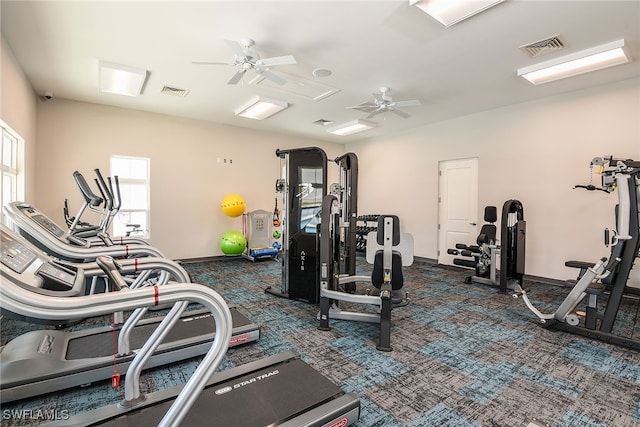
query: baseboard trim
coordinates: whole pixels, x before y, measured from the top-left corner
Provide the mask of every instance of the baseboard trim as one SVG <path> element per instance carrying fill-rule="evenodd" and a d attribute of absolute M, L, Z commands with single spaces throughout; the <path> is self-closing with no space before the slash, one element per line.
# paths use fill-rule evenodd
<path fill-rule="evenodd" d="M 183 265 L 187 264 L 191 264 L 204 262 L 217 261 L 221 261 L 240 258 L 240 255 L 236 256 L 230 256 L 221 255 L 217 256 L 199 257 L 194 258 L 178 259 L 175 261 Z"/>

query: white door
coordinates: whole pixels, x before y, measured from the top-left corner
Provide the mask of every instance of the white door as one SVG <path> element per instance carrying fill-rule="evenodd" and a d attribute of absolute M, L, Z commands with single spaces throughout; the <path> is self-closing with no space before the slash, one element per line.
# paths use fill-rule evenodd
<path fill-rule="evenodd" d="M 463 159 L 443 161 L 439 162 L 439 208 L 438 217 L 439 221 L 438 244 L 438 264 L 453 265 L 454 256 L 447 254 L 447 250 L 455 247 L 456 243 L 463 243 L 469 245 L 476 244 L 478 217 L 477 219 L 478 205 L 478 158 Z"/>

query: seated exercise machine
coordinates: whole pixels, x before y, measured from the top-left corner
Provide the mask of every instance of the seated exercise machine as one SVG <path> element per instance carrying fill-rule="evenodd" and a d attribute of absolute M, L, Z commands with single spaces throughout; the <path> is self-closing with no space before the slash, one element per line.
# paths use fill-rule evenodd
<path fill-rule="evenodd" d="M 371 322 L 379 324 L 379 337 L 376 349 L 383 351 L 392 351 L 390 337 L 392 308 L 408 304 L 408 300 L 402 293 L 403 281 L 402 267 L 413 264 L 413 240 L 411 235 L 400 233 L 399 217 L 391 215 L 381 215 L 378 219 L 378 231 L 367 234 L 367 261 L 373 265 L 372 276 L 355 275 L 355 264 L 356 246 L 355 225 L 357 217 L 357 157 L 351 152 L 335 160 L 341 168 L 340 184 L 333 186 L 335 194 L 326 195 L 323 201 L 320 229 L 319 244 L 320 263 L 319 270 L 319 281 L 320 311 L 318 315 L 321 330 L 330 330 L 329 321 L 335 319 Z M 371 305 L 376 307 L 377 312 L 356 312 L 344 310 L 339 307 L 339 302 Z M 357 283 L 366 283 L 372 286 L 363 294 L 356 294 Z"/>
<path fill-rule="evenodd" d="M 543 324 L 548 327 L 631 348 L 640 349 L 640 340 L 619 335 L 614 330 L 622 299 L 630 291 L 626 284 L 635 260 L 639 255 L 640 243 L 639 216 L 640 162 L 631 160 L 621 160 L 610 158 L 595 158 L 590 164 L 601 166 L 602 187 L 597 189 L 594 185 L 582 186 L 590 190 L 599 189 L 609 193 L 617 189 L 619 201 L 616 211 L 616 221 L 617 231 L 614 235 L 611 243 L 612 249 L 608 262 L 606 257 L 595 263 L 568 261 L 566 265 L 582 269 L 581 275 L 575 284 L 571 283 L 572 289 L 558 309 L 553 314 L 543 314 L 531 304 L 526 291 L 519 289 L 513 297 L 521 297 L 529 309 L 534 312 Z M 600 312 L 597 303 L 597 297 L 606 293 L 608 296 L 604 311 Z M 577 307 L 587 297 L 586 306 L 584 312 L 576 311 Z"/>
<path fill-rule="evenodd" d="M 499 253 L 499 249 L 497 237 L 497 231 L 495 223 L 497 220 L 497 210 L 495 206 L 486 206 L 484 210 L 484 220 L 486 223 L 482 225 L 480 232 L 476 240 L 476 245 L 469 245 L 462 243 L 455 244 L 455 249 L 448 249 L 446 253 L 456 256 L 460 255 L 466 258 L 454 258 L 453 263 L 459 266 L 475 269 L 475 275 L 470 276 L 465 279 L 465 283 L 470 283 L 475 282 L 497 286 L 497 281 L 496 274 L 498 270 L 496 266 Z"/>
<path fill-rule="evenodd" d="M 525 269 L 526 225 L 524 218 L 524 209 L 521 201 L 510 199 L 503 204 L 501 224 L 501 232 L 502 244 L 499 243 L 496 233 L 497 210 L 495 206 L 486 206 L 484 213 L 484 219 L 487 223 L 482 226 L 476 241 L 477 245 L 456 244 L 456 248 L 446 251 L 451 255 L 460 255 L 466 258 L 455 258 L 453 262 L 456 265 L 475 269 L 475 274 L 465 279 L 465 283 L 479 283 L 497 287 L 502 292 L 521 288 Z M 498 269 L 498 258 L 500 265 Z"/>
<path fill-rule="evenodd" d="M 55 322 L 62 319 L 81 318 L 140 308 L 148 308 L 161 304 L 172 304 L 173 308 L 149 337 L 128 366 L 124 381 L 124 399 L 121 403 L 53 422 L 51 426 L 130 425 L 143 426 L 214 425 L 253 426 L 260 425 L 297 426 L 348 426 L 359 419 L 360 401 L 354 394 L 346 393 L 291 352 L 284 353 L 218 373 L 214 371 L 224 356 L 232 338 L 232 315 L 221 296 L 206 286 L 190 283 L 179 283 L 133 289 L 127 289 L 111 257 L 99 257 L 97 263 L 106 275 L 123 287 L 120 291 L 72 298 L 60 298 L 31 291 L 33 287 L 52 290 L 82 281 L 83 270 L 77 270 L 72 275 L 16 234 L 3 227 L 1 231 L 3 240 L 0 270 L 2 277 L 0 292 L 5 312 L 24 318 L 39 318 Z M 140 374 L 179 321 L 187 302 L 199 303 L 208 310 L 215 326 L 215 334 L 206 354 L 187 384 L 143 395 L 140 391 Z M 41 345 L 45 351 L 53 340 L 44 340 Z M 116 383 L 120 377 L 113 375 L 112 382 Z M 43 275 L 42 270 L 50 271 L 51 275 Z"/>
<path fill-rule="evenodd" d="M 142 308 L 134 311 L 123 324 L 112 325 L 71 332 L 60 330 L 41 330 L 29 332 L 15 338 L 0 349 L 0 399 L 7 402 L 106 379 L 112 376 L 115 367 L 126 369 L 149 337 L 166 316 L 142 318 L 148 309 Z M 35 295 L 72 299 L 85 297 L 85 280 L 104 275 L 104 256 L 98 256 L 95 262 L 79 263 L 64 262 L 47 256 L 21 236 L 2 225 L 0 230 L 2 281 L 11 280 L 16 273 L 21 275 L 16 284 Z M 158 366 L 202 355 L 207 351 L 214 336 L 215 325 L 211 316 L 206 310 L 200 309 L 181 312 L 175 326 L 163 340 L 157 352 L 150 356 L 146 367 Z M 110 281 L 118 288 L 136 289 L 146 287 L 164 288 L 167 284 L 148 286 L 141 280 L 129 285 L 121 274 L 144 274 L 149 271 L 163 270 L 178 282 L 189 282 L 189 277 L 182 267 L 172 261 L 158 258 L 147 257 L 138 259 L 126 259 L 111 262 L 111 269 L 118 268 L 118 282 Z M 257 340 L 260 335 L 260 328 L 232 307 L 232 332 L 228 345 L 233 346 Z M 46 318 L 37 315 L 19 319 L 35 323 L 47 323 Z M 15 313 L 7 313 L 3 300 L 2 313 L 15 318 Z"/>

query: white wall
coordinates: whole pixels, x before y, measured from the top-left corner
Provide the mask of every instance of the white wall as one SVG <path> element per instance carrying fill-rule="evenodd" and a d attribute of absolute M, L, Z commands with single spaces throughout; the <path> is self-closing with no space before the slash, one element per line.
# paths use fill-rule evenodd
<path fill-rule="evenodd" d="M 152 183 L 152 242 L 173 259 L 219 255 L 218 239 L 225 231 L 241 228 L 240 220 L 224 216 L 218 206 L 225 194 L 236 192 L 244 196 L 250 209 L 273 209 L 274 183 L 280 172 L 274 149 L 316 145 L 325 149 L 330 159 L 349 150 L 359 155 L 360 173 L 359 213 L 396 213 L 402 218 L 405 231 L 414 234 L 417 256 L 437 259 L 437 223 L 438 161 L 470 157 L 479 157 L 479 219 L 486 204 L 500 206 L 511 197 L 523 201 L 527 223 L 527 274 L 564 280 L 574 272 L 564 267 L 565 259 L 595 259 L 608 253 L 602 244 L 602 228 L 612 226 L 615 195 L 573 190 L 572 185 L 588 181 L 590 160 L 595 156 L 611 154 L 620 157 L 640 158 L 640 78 L 476 114 L 419 128 L 393 138 L 343 145 L 242 129 L 222 125 L 57 99 L 44 103 L 38 100 L 3 39 L 0 117 L 27 140 L 27 200 L 61 223 L 63 199 L 68 198 L 74 210 L 80 205 L 80 196 L 70 175 L 77 169 L 88 175 L 97 167 L 108 172 L 110 154 L 151 157 Z M 216 163 L 217 157 L 234 159 L 232 165 Z"/>
<path fill-rule="evenodd" d="M 247 201 L 247 210 L 263 209 L 272 210 L 274 205 L 275 181 L 280 175 L 280 161 L 275 155 L 276 148 L 291 148 L 309 146 L 321 146 L 330 158 L 344 153 L 343 145 L 192 120 L 59 99 L 38 103 L 38 123 L 39 147 L 37 165 L 37 207 L 61 225 L 64 198 L 68 198 L 73 215 L 81 205 L 81 196 L 71 176 L 76 169 L 92 180 L 94 168 L 100 168 L 105 176 L 109 174 L 110 155 L 141 156 L 150 158 L 151 176 L 151 243 L 171 258 L 190 258 L 221 255 L 219 239 L 228 230 L 242 230 L 242 218 L 231 218 L 223 214 L 219 205 L 226 194 L 238 193 Z M 217 158 L 231 159 L 233 163 L 217 162 Z"/>
<path fill-rule="evenodd" d="M 17 62 L 10 47 L 2 36 L 0 47 L 0 117 L 11 129 L 19 134 L 24 140 L 24 170 L 35 171 L 36 139 L 36 103 L 37 97 Z M 29 173 L 24 176 L 25 196 L 35 200 L 35 173 Z"/>
<path fill-rule="evenodd" d="M 415 235 L 415 255 L 437 259 L 437 235 L 438 161 L 474 157 L 479 157 L 479 195 L 478 218 L 482 220 L 484 205 L 495 205 L 500 210 L 507 199 L 519 199 L 523 204 L 527 225 L 526 272 L 530 275 L 560 279 L 570 278 L 575 273 L 563 265 L 567 259 L 595 260 L 609 253 L 603 245 L 602 230 L 606 227 L 614 228 L 613 208 L 618 194 L 572 190 L 572 185 L 589 182 L 589 162 L 593 157 L 611 154 L 617 157 L 640 159 L 640 78 L 594 88 L 560 96 L 479 113 L 424 127 L 397 137 L 346 145 L 359 156 L 359 213 L 393 213 L 401 216 L 404 230 Z M 594 183 L 599 184 L 599 178 L 594 176 Z"/>

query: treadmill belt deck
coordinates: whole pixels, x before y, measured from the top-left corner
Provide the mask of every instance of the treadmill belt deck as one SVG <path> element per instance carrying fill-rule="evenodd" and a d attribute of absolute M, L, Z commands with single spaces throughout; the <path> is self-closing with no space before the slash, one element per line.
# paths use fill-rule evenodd
<path fill-rule="evenodd" d="M 211 382 L 203 391 L 181 424 L 187 426 L 274 426 L 295 418 L 344 394 L 342 390 L 299 358 L 294 358 L 237 376 L 221 382 Z M 121 426 L 157 426 L 174 400 L 166 400 L 151 406 L 107 421 L 100 425 Z"/>
<path fill-rule="evenodd" d="M 164 339 L 163 344 L 201 337 L 203 342 L 213 339 L 215 328 L 215 323 L 209 311 L 185 311 L 179 320 Z M 78 337 L 70 340 L 67 349 L 66 360 L 72 360 L 101 357 L 112 356 L 114 351 L 114 343 L 113 331 L 106 330 L 100 333 Z M 134 329 L 130 338 L 131 349 L 138 349 L 142 347 L 164 317 L 150 319 L 149 323 L 140 323 Z M 234 308 L 231 309 L 234 332 L 252 323 Z M 119 334 L 121 329 L 117 329 L 115 334 Z"/>

